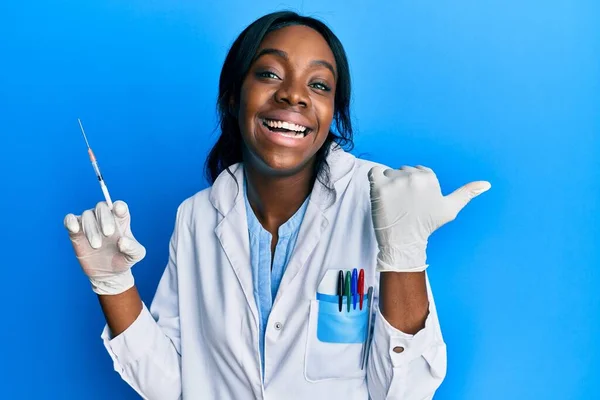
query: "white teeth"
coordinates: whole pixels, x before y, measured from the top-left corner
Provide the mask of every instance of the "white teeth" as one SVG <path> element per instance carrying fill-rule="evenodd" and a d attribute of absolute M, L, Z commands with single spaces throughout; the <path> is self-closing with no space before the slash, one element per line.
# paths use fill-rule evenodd
<path fill-rule="evenodd" d="M 276 132 L 279 134 L 286 137 L 295 138 L 303 137 L 303 134 L 301 133 L 292 133 L 280 132 Z"/>
<path fill-rule="evenodd" d="M 285 129 L 301 133 L 305 132 L 307 129 L 307 127 L 295 124 L 290 122 L 284 121 L 264 120 L 264 121 L 269 127 L 274 128 Z"/>

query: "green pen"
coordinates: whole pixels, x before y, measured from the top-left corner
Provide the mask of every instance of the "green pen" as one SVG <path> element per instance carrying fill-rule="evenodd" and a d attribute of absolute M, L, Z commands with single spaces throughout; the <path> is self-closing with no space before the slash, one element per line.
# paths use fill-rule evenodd
<path fill-rule="evenodd" d="M 350 312 L 351 300 L 351 275 L 350 271 L 346 271 L 345 286 L 345 292 L 347 303 L 347 311 Z"/>

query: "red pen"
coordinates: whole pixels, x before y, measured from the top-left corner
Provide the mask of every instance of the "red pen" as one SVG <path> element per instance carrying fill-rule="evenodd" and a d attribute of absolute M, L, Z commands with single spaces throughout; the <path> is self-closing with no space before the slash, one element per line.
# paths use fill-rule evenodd
<path fill-rule="evenodd" d="M 361 311 L 363 306 L 364 288 L 365 288 L 364 281 L 364 269 L 360 269 L 358 280 L 358 285 L 359 303 L 359 307 Z"/>

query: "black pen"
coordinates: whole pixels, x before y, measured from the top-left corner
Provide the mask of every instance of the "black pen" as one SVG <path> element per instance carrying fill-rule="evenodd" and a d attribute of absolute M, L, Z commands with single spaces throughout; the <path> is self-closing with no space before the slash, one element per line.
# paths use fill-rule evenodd
<path fill-rule="evenodd" d="M 338 300 L 339 304 L 339 312 L 343 311 L 342 310 L 343 303 L 344 289 L 344 272 L 340 269 L 339 273 L 337 289 Z"/>

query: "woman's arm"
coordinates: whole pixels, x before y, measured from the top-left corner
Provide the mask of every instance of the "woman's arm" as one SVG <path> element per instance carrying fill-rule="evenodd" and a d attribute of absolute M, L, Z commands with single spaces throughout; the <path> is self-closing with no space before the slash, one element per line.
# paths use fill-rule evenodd
<path fill-rule="evenodd" d="M 158 285 L 152 304 L 148 309 L 142 301 L 135 286 L 118 295 L 100 295 L 99 300 L 107 322 L 102 337 L 104 345 L 112 359 L 115 371 L 141 396 L 148 399 L 179 399 L 182 393 L 181 377 L 180 334 L 178 296 L 177 252 L 179 247 L 179 234 L 182 212 L 180 207 L 177 211 L 176 223 L 169 245 L 169 259 L 165 270 Z"/>
<path fill-rule="evenodd" d="M 392 326 L 406 333 L 414 334 L 423 328 L 428 311 L 428 305 L 425 274 L 426 264 L 426 252 L 429 236 L 437 229 L 448 222 L 452 221 L 471 199 L 489 189 L 491 185 L 485 181 L 472 182 L 443 197 L 436 175 L 431 169 L 421 166 L 414 167 L 404 166 L 397 170 L 387 169 L 376 165 L 369 172 L 371 213 L 379 250 L 377 258 L 377 270 L 381 273 L 380 282 L 380 309 L 383 315 Z"/>
<path fill-rule="evenodd" d="M 128 328 L 138 317 L 142 310 L 142 302 L 136 287 L 134 286 L 121 294 L 113 295 L 98 295 L 99 301 L 112 336 L 116 337 Z"/>
<path fill-rule="evenodd" d="M 380 309 L 376 316 L 367 372 L 367 381 L 370 395 L 374 399 L 431 399 L 446 374 L 446 347 L 443 341 L 431 290 L 427 281 L 426 251 L 429 237 L 435 230 L 455 218 L 462 208 L 473 198 L 489 189 L 491 185 L 484 181 L 472 182 L 443 197 L 437 177 L 431 169 L 421 166 L 413 167 L 403 166 L 398 171 L 377 166 L 369 170 L 371 213 L 378 246 L 377 269 L 380 274 L 379 303 Z"/>
<path fill-rule="evenodd" d="M 431 399 L 445 377 L 446 371 L 446 347 L 442 336 L 434 300 L 427 278 L 427 273 L 382 273 L 378 304 L 384 306 L 391 299 L 394 312 L 386 311 L 389 316 L 384 316 L 381 309 L 375 311 L 373 334 L 368 355 L 367 374 L 367 384 L 370 396 L 373 400 L 386 399 L 418 400 Z M 426 296 L 425 301 L 417 300 L 421 294 L 419 289 L 422 282 L 418 282 L 422 277 L 424 281 Z M 422 312 L 427 315 L 421 323 L 419 314 Z M 398 303 L 394 297 L 398 290 L 402 293 L 397 297 Z M 423 304 L 427 305 L 424 311 L 419 311 Z M 414 307 L 405 305 L 414 302 Z M 403 311 L 403 306 L 411 309 Z M 393 320 L 398 316 L 398 320 Z"/>
<path fill-rule="evenodd" d="M 143 304 L 135 286 L 121 294 L 112 296 L 100 295 L 99 299 L 107 321 L 102 337 L 104 345 L 112 359 L 115 371 L 139 394 L 145 399 L 179 399 L 182 393 L 181 378 L 180 333 L 178 301 L 178 285 L 176 259 L 177 243 L 177 226 L 170 243 L 169 261 L 160 281 L 150 309 Z"/>
<path fill-rule="evenodd" d="M 382 272 L 380 275 L 380 288 L 379 307 L 384 318 L 395 328 L 408 334 L 415 334 L 419 331 L 424 328 L 425 322 L 429 312 L 429 303 L 427 293 L 425 272 Z"/>

